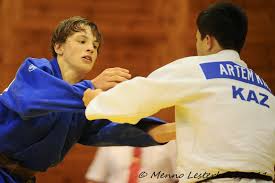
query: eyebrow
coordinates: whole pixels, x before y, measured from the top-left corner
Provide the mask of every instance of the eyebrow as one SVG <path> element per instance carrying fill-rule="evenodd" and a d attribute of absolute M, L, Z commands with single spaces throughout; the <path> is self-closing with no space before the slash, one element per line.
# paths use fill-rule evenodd
<path fill-rule="evenodd" d="M 86 39 L 88 39 L 88 37 L 86 35 L 80 34 L 76 36 L 78 37 L 82 37 Z M 92 42 L 99 44 L 99 42 L 95 36 L 96 39 Z"/>
<path fill-rule="evenodd" d="M 83 35 L 77 35 L 77 37 L 83 37 L 87 39 L 88 37 L 87 36 L 82 34 Z"/>

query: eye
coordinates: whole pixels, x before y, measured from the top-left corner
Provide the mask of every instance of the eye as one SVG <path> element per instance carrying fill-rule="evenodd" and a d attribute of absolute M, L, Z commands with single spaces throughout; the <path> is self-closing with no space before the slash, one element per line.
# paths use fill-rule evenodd
<path fill-rule="evenodd" d="M 98 49 L 99 45 L 97 44 L 93 44 L 94 49 Z"/>
<path fill-rule="evenodd" d="M 85 44 L 86 42 L 86 40 L 84 39 L 78 39 L 77 42 L 79 42 L 81 44 Z"/>

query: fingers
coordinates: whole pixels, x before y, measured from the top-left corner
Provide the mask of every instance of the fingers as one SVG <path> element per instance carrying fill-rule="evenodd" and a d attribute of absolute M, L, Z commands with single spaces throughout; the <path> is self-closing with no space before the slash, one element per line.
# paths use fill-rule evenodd
<path fill-rule="evenodd" d="M 114 76 L 118 76 L 122 78 L 129 79 L 131 78 L 131 73 L 130 75 L 129 70 L 117 67 L 115 68 L 110 68 L 105 70 L 107 75 L 108 75 L 112 78 Z M 115 79 L 117 79 L 116 77 Z"/>
<path fill-rule="evenodd" d="M 113 71 L 111 70 L 115 71 L 119 71 L 127 73 L 129 73 L 129 70 L 123 68 L 117 67 L 113 67 L 115 68 L 109 68 L 105 70 L 108 70 Z"/>
<path fill-rule="evenodd" d="M 99 88 L 105 91 L 113 87 L 119 83 L 127 80 L 131 78 L 131 73 L 130 75 L 129 70 L 123 68 L 117 67 L 113 68 L 111 68 L 105 69 L 102 73 L 92 80 L 91 80 L 95 88 Z"/>
<path fill-rule="evenodd" d="M 128 80 L 127 78 L 121 76 L 115 75 L 108 78 L 109 83 L 110 82 L 117 82 L 118 83 Z"/>

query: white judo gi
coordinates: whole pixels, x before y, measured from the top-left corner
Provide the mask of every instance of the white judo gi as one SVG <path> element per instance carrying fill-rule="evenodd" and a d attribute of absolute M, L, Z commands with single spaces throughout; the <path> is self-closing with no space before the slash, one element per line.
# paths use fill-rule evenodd
<path fill-rule="evenodd" d="M 122 83 L 113 88 L 99 95 L 88 104 L 86 111 L 86 117 L 90 120 L 105 118 L 117 122 L 128 122 L 134 124 L 140 119 L 151 115 L 166 107 L 175 106 L 177 152 L 177 170 L 182 182 L 194 182 L 229 171 L 237 172 L 254 172 L 274 177 L 275 151 L 275 98 L 264 81 L 241 60 L 238 53 L 232 50 L 223 50 L 216 54 L 205 56 L 186 57 L 175 61 L 151 73 L 147 78 L 137 77 Z M 252 182 L 256 180 L 242 179 L 223 179 L 233 182 L 243 181 Z M 211 181 L 220 181 L 216 179 Z"/>

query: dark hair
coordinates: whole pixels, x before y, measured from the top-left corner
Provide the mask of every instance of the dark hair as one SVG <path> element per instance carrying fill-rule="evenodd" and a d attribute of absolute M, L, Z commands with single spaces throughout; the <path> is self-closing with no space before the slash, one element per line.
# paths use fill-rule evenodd
<path fill-rule="evenodd" d="M 69 36 L 76 32 L 79 32 L 84 30 L 82 26 L 84 25 L 85 26 L 86 25 L 90 27 L 93 33 L 96 37 L 96 39 L 99 43 L 99 48 L 101 44 L 101 35 L 95 23 L 91 22 L 87 19 L 79 16 L 73 16 L 75 17 L 71 17 L 60 22 L 57 26 L 52 35 L 51 44 L 51 49 L 52 55 L 53 57 L 57 57 L 57 55 L 54 49 L 55 44 L 58 43 L 65 43 L 65 42 Z"/>
<path fill-rule="evenodd" d="M 203 40 L 207 35 L 215 37 L 218 42 L 223 49 L 232 49 L 240 52 L 244 44 L 247 32 L 248 20 L 245 12 L 239 7 L 230 3 L 226 2 L 219 2 L 209 6 L 206 10 L 205 10 L 200 13 L 197 19 L 197 26 Z"/>

